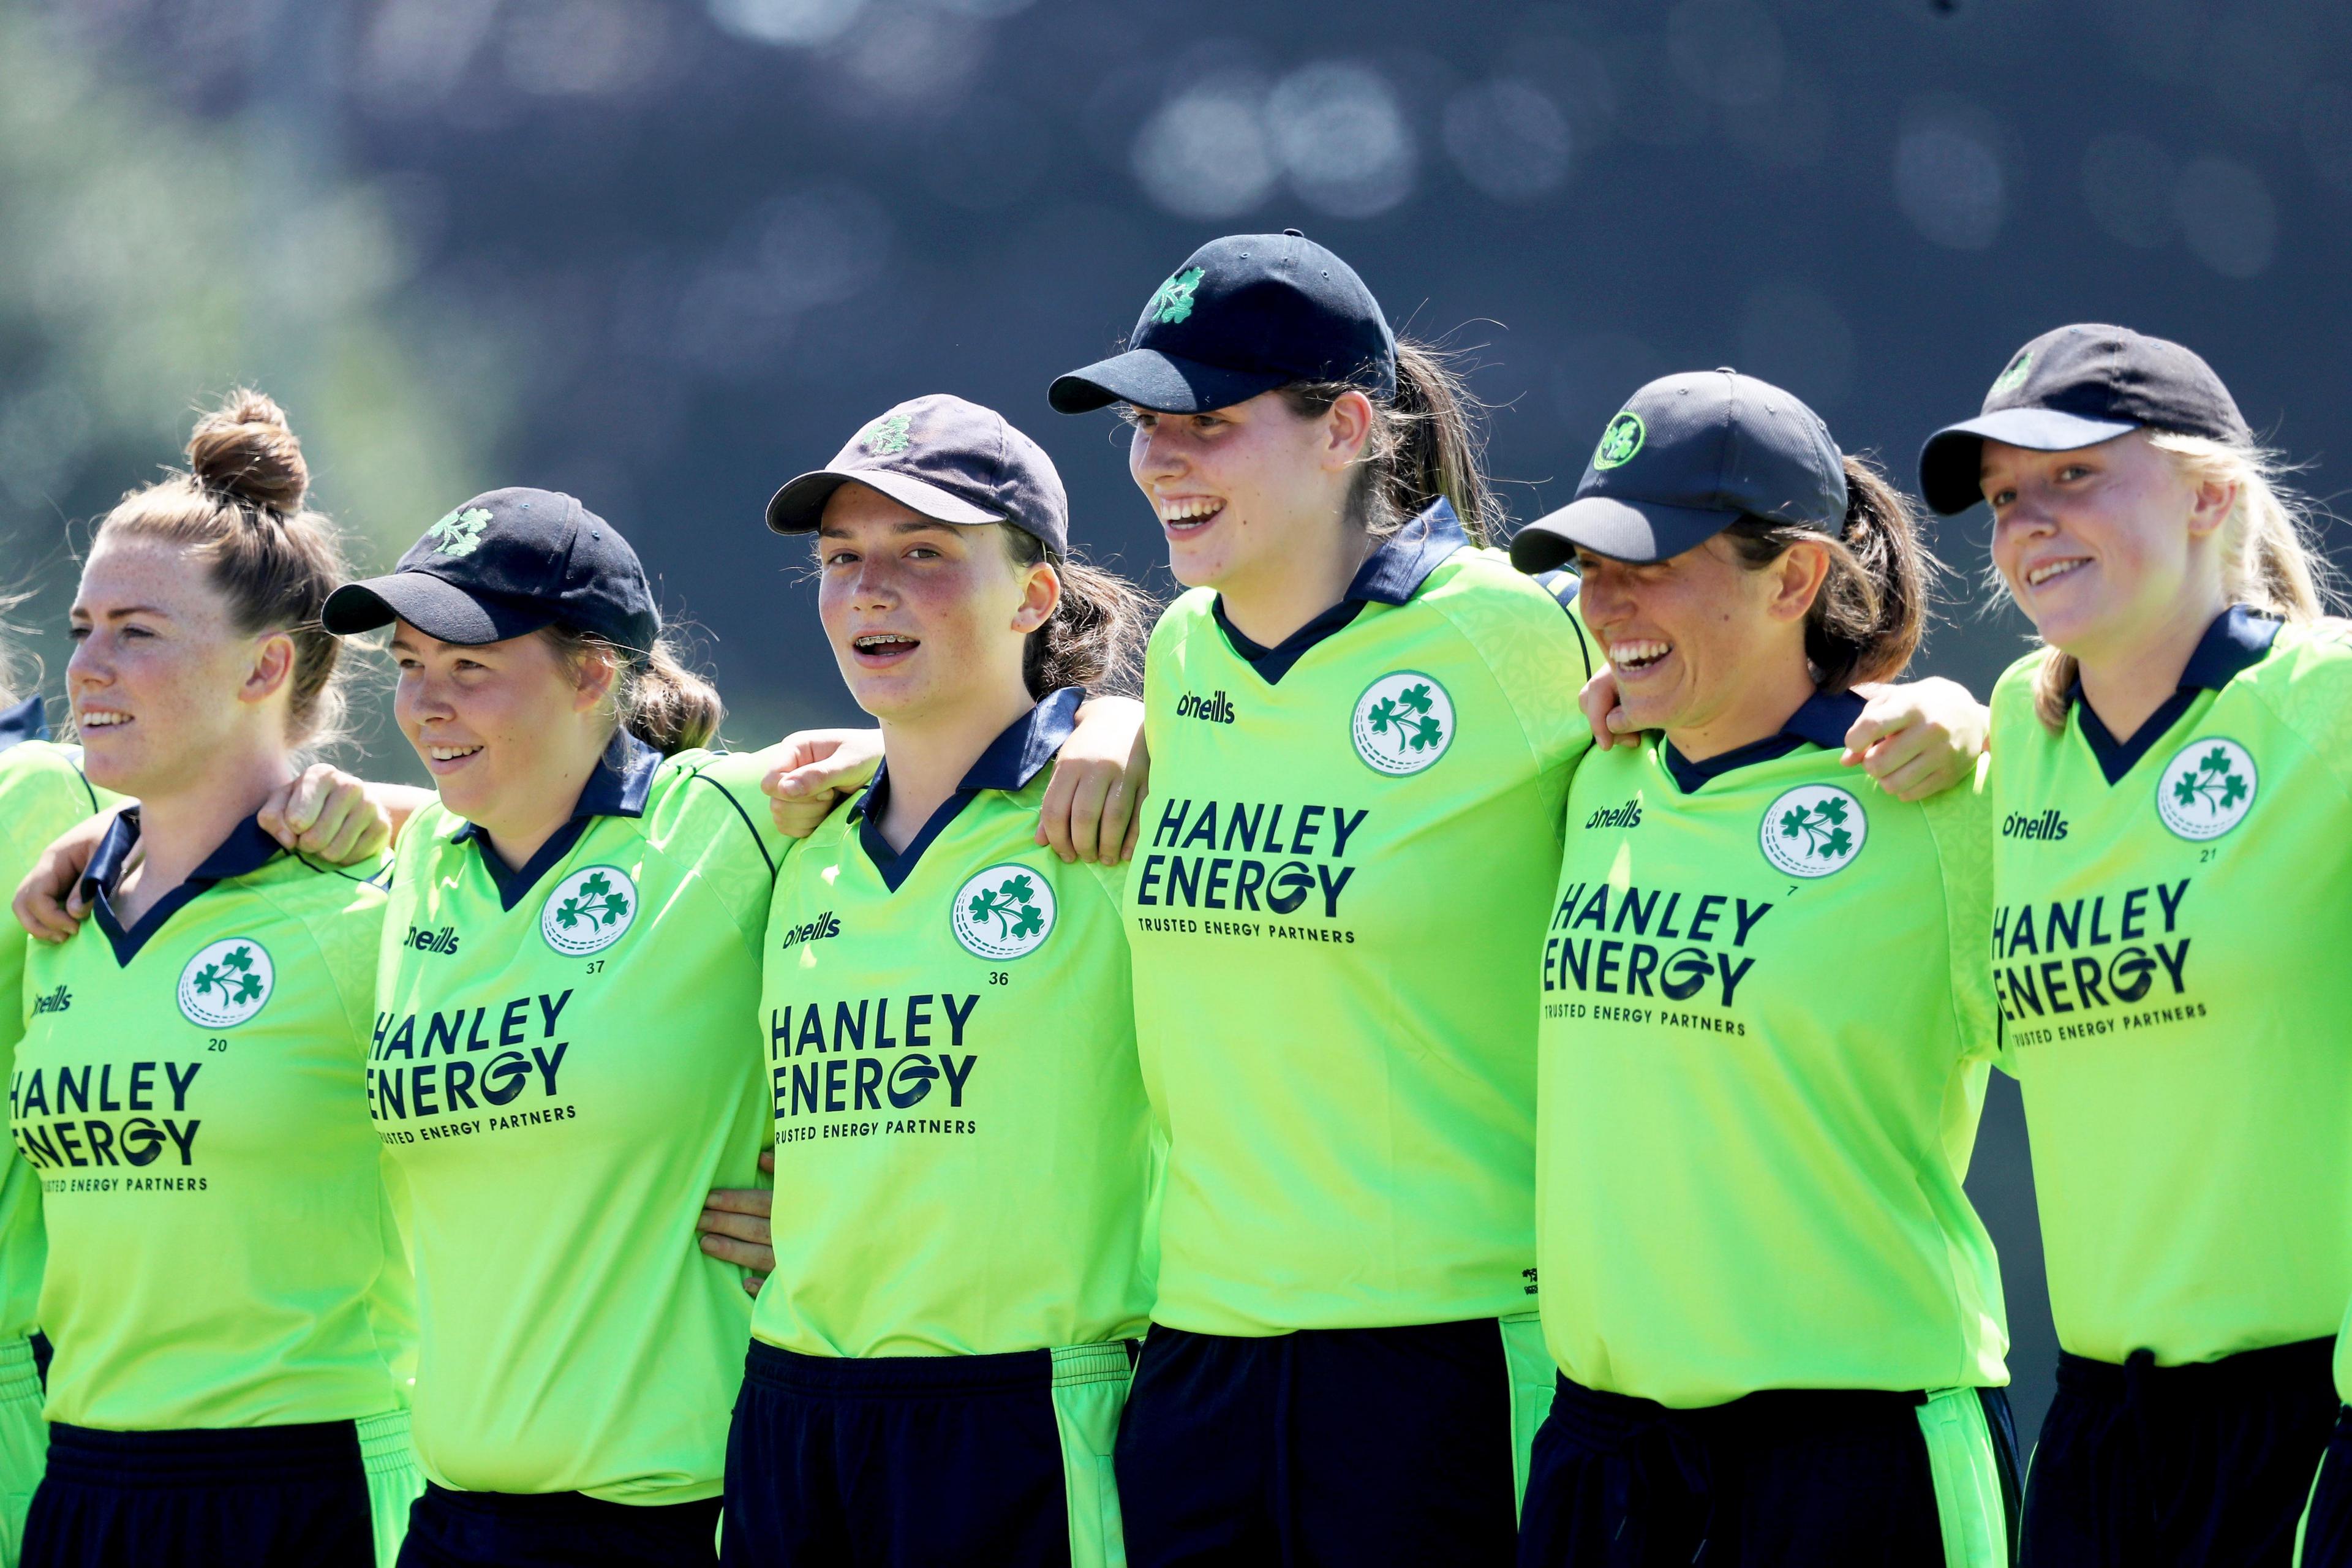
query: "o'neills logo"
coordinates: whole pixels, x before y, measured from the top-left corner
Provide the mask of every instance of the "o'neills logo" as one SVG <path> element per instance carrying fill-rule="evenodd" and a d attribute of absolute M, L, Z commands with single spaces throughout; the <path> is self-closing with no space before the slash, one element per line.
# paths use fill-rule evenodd
<path fill-rule="evenodd" d="M 809 921 L 785 931 L 780 944 L 780 950 L 787 950 L 803 943 L 837 937 L 842 930 L 834 911 L 827 910 L 821 913 Z"/>
<path fill-rule="evenodd" d="M 53 992 L 35 997 L 33 1011 L 35 1016 L 60 1013 L 68 1010 L 72 1003 L 68 988 L 61 984 Z"/>
<path fill-rule="evenodd" d="M 1642 821 L 1640 801 L 1637 797 L 1629 800 L 1621 807 L 1601 809 L 1593 813 L 1584 825 L 1587 829 L 1602 828 L 1636 828 Z"/>
<path fill-rule="evenodd" d="M 2059 840 L 2067 837 L 2069 826 L 2056 808 L 2050 808 L 2036 817 L 2012 812 L 2004 820 L 2000 831 L 2003 837 L 2038 840 Z"/>
<path fill-rule="evenodd" d="M 403 945 L 416 951 L 444 954 L 454 954 L 459 946 L 459 937 L 454 926 L 446 926 L 436 930 L 410 925 Z"/>
<path fill-rule="evenodd" d="M 1180 697 L 1175 714 L 1181 718 L 1197 719 L 1216 723 L 1230 724 L 1235 722 L 1235 710 L 1226 692 L 1221 689 L 1207 697 L 1188 691 Z"/>

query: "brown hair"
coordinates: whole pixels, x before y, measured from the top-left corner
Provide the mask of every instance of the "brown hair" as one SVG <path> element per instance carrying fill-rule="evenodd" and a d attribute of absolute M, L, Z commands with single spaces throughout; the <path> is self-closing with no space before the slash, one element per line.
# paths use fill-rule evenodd
<path fill-rule="evenodd" d="M 1075 558 L 1057 554 L 1034 535 L 1007 523 L 997 526 L 1013 564 L 1024 568 L 1042 563 L 1052 564 L 1060 582 L 1060 597 L 1051 618 L 1025 639 L 1023 677 L 1032 697 L 1040 699 L 1056 689 L 1074 686 L 1099 692 L 1131 694 L 1137 690 L 1142 650 L 1156 604 L 1142 590 L 1114 574 Z"/>
<path fill-rule="evenodd" d="M 1922 638 L 1929 583 L 1940 566 L 1918 542 L 1918 513 L 1876 466 L 1854 456 L 1843 458 L 1849 500 L 1839 535 L 1746 516 L 1724 531 L 1750 570 L 1762 569 L 1800 542 L 1823 545 L 1830 557 L 1830 570 L 1807 615 L 1805 649 L 1822 690 L 1843 691 L 1856 684 L 1890 679 L 1905 668 Z"/>
<path fill-rule="evenodd" d="M 2290 470 L 2282 454 L 2249 445 L 2148 429 L 2147 442 L 2168 456 L 2187 483 L 2221 482 L 2238 485 L 2238 499 L 2221 532 L 2222 585 L 2224 602 L 2245 605 L 2291 622 L 2309 622 L 2324 615 L 2331 572 L 2313 543 L 2310 503 L 2283 482 Z M 2053 733 L 2063 731 L 2079 667 L 2074 658 L 2053 647 L 2035 675 L 2035 715 Z"/>
<path fill-rule="evenodd" d="M 294 643 L 294 664 L 289 687 L 289 741 L 310 750 L 340 740 L 345 704 L 339 675 L 341 643 L 318 622 L 325 599 L 349 574 L 334 527 L 326 517 L 304 507 L 310 479 L 301 447 L 278 405 L 260 392 L 240 388 L 197 421 L 186 448 L 189 470 L 126 494 L 97 528 L 93 542 L 125 536 L 156 539 L 179 547 L 205 563 L 208 582 L 227 602 L 231 622 L 242 635 L 286 632 Z"/>
<path fill-rule="evenodd" d="M 612 658 L 615 668 L 613 697 L 618 725 L 666 756 L 709 744 L 716 736 L 724 715 L 724 706 L 713 684 L 687 668 L 677 645 L 667 636 L 657 637 L 650 650 L 626 649 L 597 634 L 559 624 L 542 632 L 566 668 L 577 672 L 587 660 L 601 654 Z"/>
<path fill-rule="evenodd" d="M 1349 497 L 1349 518 L 1377 538 L 1389 536 L 1440 498 L 1449 500 L 1474 544 L 1486 545 L 1501 519 L 1501 506 L 1483 471 L 1483 435 L 1476 417 L 1483 410 L 1447 352 L 1410 338 L 1397 342 L 1397 387 L 1392 398 L 1370 397 L 1375 419 Z M 1365 391 L 1356 381 L 1297 382 L 1279 389 L 1294 412 L 1304 417 L 1320 417 L 1348 390 Z"/>

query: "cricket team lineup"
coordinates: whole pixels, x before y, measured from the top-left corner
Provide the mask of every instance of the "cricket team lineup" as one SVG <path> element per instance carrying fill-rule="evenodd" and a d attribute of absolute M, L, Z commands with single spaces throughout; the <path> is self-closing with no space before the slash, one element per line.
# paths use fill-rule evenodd
<path fill-rule="evenodd" d="M 2352 655 L 2302 502 L 2203 358 L 2119 326 L 2060 326 L 1995 363 L 1978 412 L 1930 435 L 1905 482 L 1849 454 L 1791 394 L 1726 368 L 1628 388 L 1567 506 L 1507 531 L 1456 372 L 1391 324 L 1347 262 L 1294 230 L 1211 240 L 1152 290 L 1124 352 L 1052 382 L 1055 412 L 1118 418 L 1183 595 L 1165 607 L 1083 557 L 1054 460 L 1004 414 L 941 394 L 881 410 L 723 547 L 778 569 L 814 557 L 823 633 L 872 731 L 807 731 L 755 752 L 719 748 L 719 693 L 683 663 L 633 545 L 579 498 L 507 487 L 457 505 L 380 576 L 349 569 L 278 405 L 243 391 L 196 423 L 184 471 L 130 493 L 95 528 L 70 615 L 70 743 L 50 741 L 37 693 L 0 717 L 0 869 L 23 927 L 1 945 L 12 1136 L 0 1213 L 0 1563 L 727 1564 L 2351 1564 L 2352 1067 L 2340 893 L 2352 871 Z M 2039 1437 L 2013 1429 L 2000 1261 L 1964 1187 L 1990 1074 L 2021 1085 L 2061 1365 Z M 1991 509 L 1993 569 L 2038 636 L 1983 702 L 1948 680 L 1906 681 L 1945 563 L 1927 552 L 1926 510 Z M 394 716 L 435 787 L 380 785 L 310 760 L 339 737 L 354 639 L 397 668 Z"/>

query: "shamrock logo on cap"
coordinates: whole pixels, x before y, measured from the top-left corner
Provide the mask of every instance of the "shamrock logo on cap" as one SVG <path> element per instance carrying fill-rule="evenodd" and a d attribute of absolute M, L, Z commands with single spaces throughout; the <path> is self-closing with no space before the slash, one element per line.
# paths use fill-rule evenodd
<path fill-rule="evenodd" d="M 1991 390 L 1995 394 L 2002 394 L 2014 390 L 2024 384 L 2031 371 L 2033 357 L 2031 350 L 2021 351 L 1995 382 Z"/>
<path fill-rule="evenodd" d="M 910 444 L 910 417 L 904 414 L 893 414 L 875 420 L 861 435 L 860 443 L 868 454 L 877 457 L 895 455 L 907 449 Z"/>
<path fill-rule="evenodd" d="M 1161 324 L 1171 324 L 1183 321 L 1192 311 L 1195 290 L 1204 277 L 1204 269 L 1195 267 L 1172 276 L 1162 283 L 1148 303 L 1145 313 Z"/>
<path fill-rule="evenodd" d="M 450 513 L 429 527 L 425 537 L 438 540 L 437 553 L 452 557 L 464 557 L 477 550 L 483 532 L 493 517 L 486 508 L 472 508 Z"/>
<path fill-rule="evenodd" d="M 1601 470 L 1614 468 L 1630 460 L 1641 448 L 1645 436 L 1645 426 L 1640 416 L 1629 409 L 1617 415 L 1605 428 L 1592 460 L 1593 468 Z"/>

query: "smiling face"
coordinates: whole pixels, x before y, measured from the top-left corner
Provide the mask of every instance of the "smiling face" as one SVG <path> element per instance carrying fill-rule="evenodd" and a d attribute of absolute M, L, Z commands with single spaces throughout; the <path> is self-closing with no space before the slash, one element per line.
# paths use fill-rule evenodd
<path fill-rule="evenodd" d="M 1615 672 L 1621 704 L 1637 729 L 1666 731 L 1687 755 L 1702 754 L 1684 742 L 1741 724 L 1758 704 L 1780 703 L 1782 710 L 1762 715 L 1773 726 L 1786 717 L 1785 695 L 1793 672 L 1809 685 L 1804 655 L 1804 619 L 1827 572 L 1827 556 L 1819 547 L 1796 543 L 1762 569 L 1745 564 L 1727 538 L 1720 534 L 1663 562 L 1632 564 L 1578 550 L 1579 606 Z"/>
<path fill-rule="evenodd" d="M 1011 692 L 1025 692 L 1022 672 L 1026 637 L 1051 617 L 1059 595 L 1059 581 L 1051 564 L 1017 565 L 998 527 L 941 524 L 862 484 L 848 481 L 835 489 L 825 506 L 817 537 L 820 616 L 845 682 L 862 709 L 886 722 L 916 723 L 978 703 L 994 708 Z"/>
<path fill-rule="evenodd" d="M 2170 457 L 2137 432 L 2092 447 L 2054 453 L 2026 449 L 1987 439 L 1981 446 L 1981 488 L 1995 517 L 1992 556 L 2004 583 L 2045 641 L 2088 663 L 2121 657 L 2179 621 L 2184 605 L 2200 610 L 2199 627 L 2217 611 L 2221 592 L 2219 532 L 2236 500 L 2235 486 L 2192 483 Z"/>
<path fill-rule="evenodd" d="M 577 670 L 566 665 L 545 635 L 535 633 L 478 647 L 445 643 L 403 621 L 397 622 L 390 647 L 399 670 L 394 707 L 396 721 L 434 779 L 445 807 L 499 837 L 534 832 L 551 811 L 559 824 L 572 808 L 582 782 L 608 741 L 613 721 L 605 704 L 614 671 L 602 660 Z"/>
<path fill-rule="evenodd" d="M 1361 393 L 1345 392 L 1324 415 L 1302 416 L 1277 390 L 1211 413 L 1184 415 L 1131 408 L 1130 474 L 1151 503 L 1169 544 L 1171 571 L 1186 586 L 1210 586 L 1223 594 L 1248 593 L 1255 581 L 1283 576 L 1315 532 L 1333 532 L 1343 518 L 1355 468 L 1371 427 L 1371 407 Z"/>
<path fill-rule="evenodd" d="M 67 667 L 67 686 L 90 780 L 117 793 L 149 797 L 173 792 L 205 773 L 213 761 L 271 744 L 284 750 L 292 642 L 284 633 L 246 634 L 236 628 L 228 604 L 186 546 L 139 533 L 101 532 L 89 558 L 69 616 L 74 650 Z"/>

